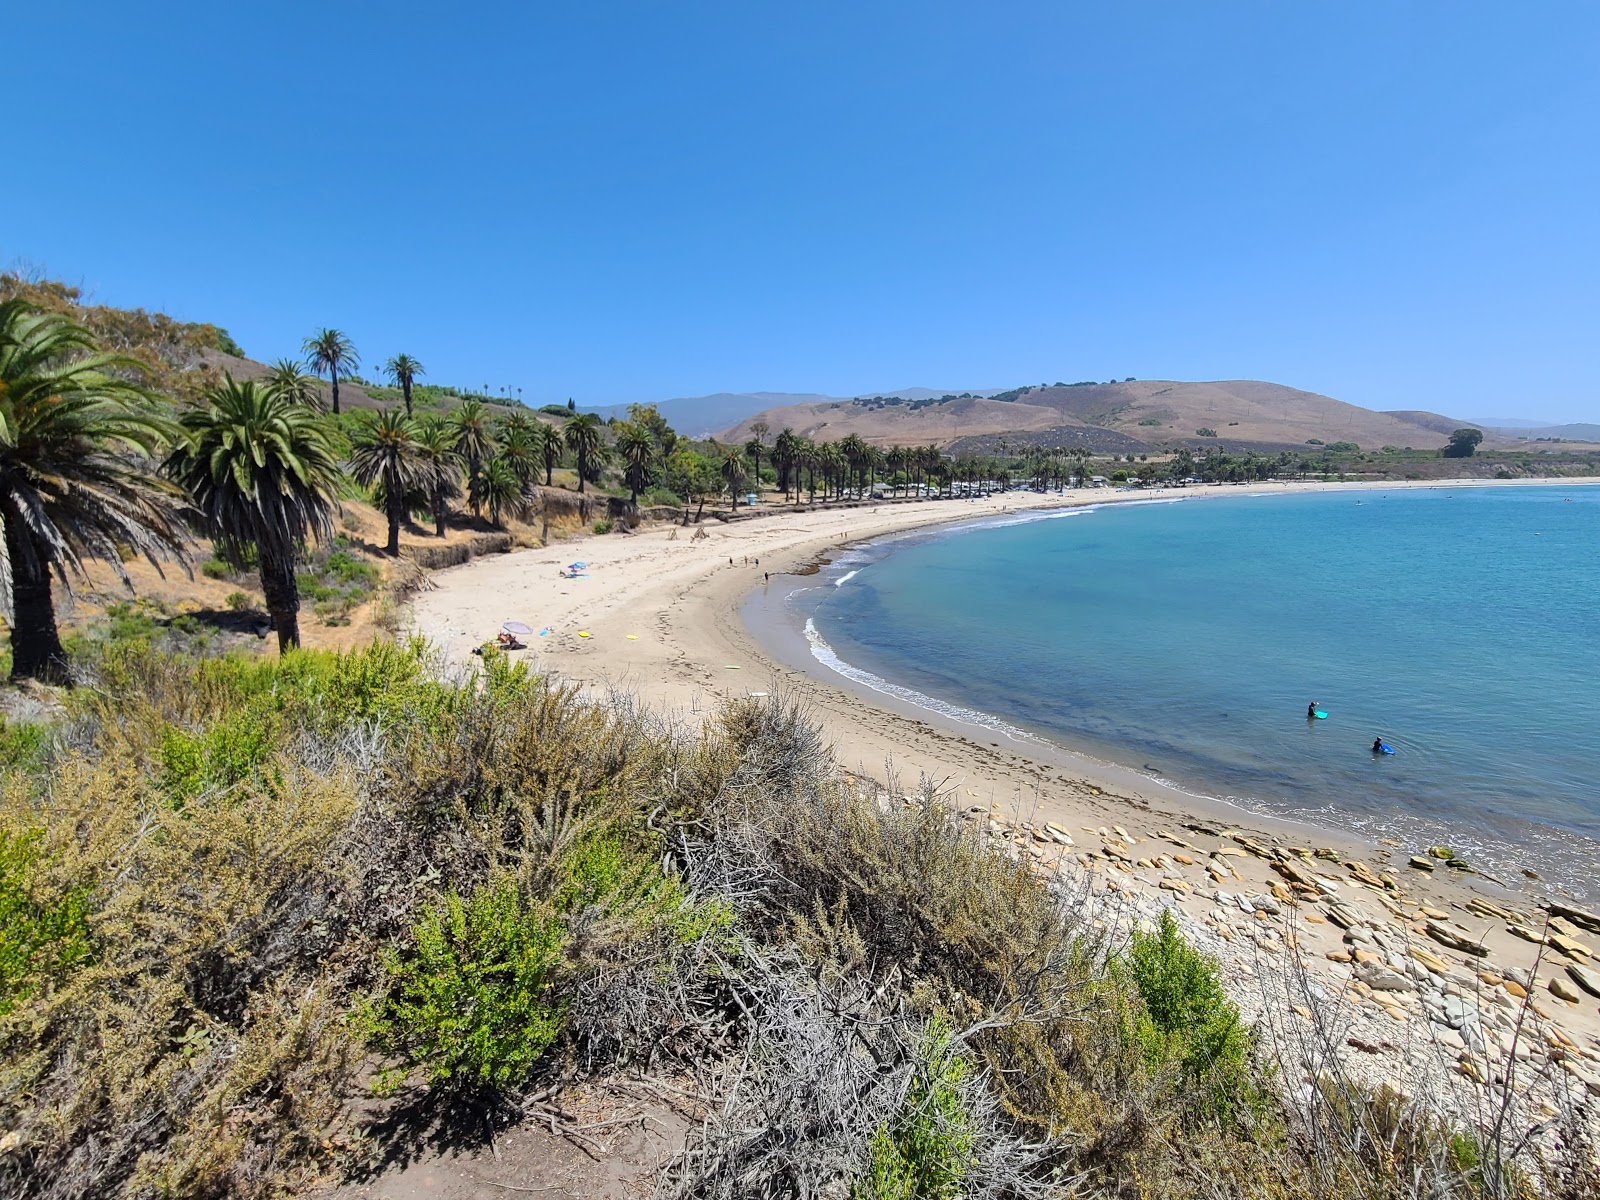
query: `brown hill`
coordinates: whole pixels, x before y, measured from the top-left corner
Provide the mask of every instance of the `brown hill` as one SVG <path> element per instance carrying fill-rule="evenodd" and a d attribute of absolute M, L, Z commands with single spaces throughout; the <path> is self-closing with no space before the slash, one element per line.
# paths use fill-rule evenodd
<path fill-rule="evenodd" d="M 787 428 L 814 439 L 835 440 L 852 432 L 877 445 L 934 443 L 944 448 L 977 448 L 999 435 L 1020 435 L 1013 442 L 1086 447 L 1099 453 L 1220 444 L 1272 450 L 1347 441 L 1371 451 L 1385 446 L 1427 448 L 1442 444 L 1440 425 L 1453 429 L 1465 424 L 1432 413 L 1380 413 L 1314 393 L 1262 381 L 1129 381 L 1118 383 L 1023 388 L 985 400 L 968 398 L 918 402 L 865 400 L 793 405 L 766 410 L 724 432 L 724 440 L 745 441 L 754 422 L 765 421 L 771 432 Z M 962 447 L 965 438 L 984 442 Z"/>

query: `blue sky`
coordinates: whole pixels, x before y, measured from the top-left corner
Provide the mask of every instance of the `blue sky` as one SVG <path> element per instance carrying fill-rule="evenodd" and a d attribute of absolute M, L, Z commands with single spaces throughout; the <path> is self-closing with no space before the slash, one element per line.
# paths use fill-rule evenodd
<path fill-rule="evenodd" d="M 958 388 L 1111 377 L 1272 379 L 1373 407 L 1600 421 L 1600 7 L 1585 2 L 1151 3 L 652 3 L 424 5 L 403 3 L 117 4 L 58 1 L 7 12 L 8 90 L 17 106 L 0 205 L 0 265 L 25 260 L 91 289 L 97 298 L 225 324 L 255 358 L 289 355 L 320 324 L 345 328 L 370 363 L 405 350 L 442 382 L 522 386 L 527 400 L 605 404 L 727 390 L 862 392 L 916 385 Z"/>

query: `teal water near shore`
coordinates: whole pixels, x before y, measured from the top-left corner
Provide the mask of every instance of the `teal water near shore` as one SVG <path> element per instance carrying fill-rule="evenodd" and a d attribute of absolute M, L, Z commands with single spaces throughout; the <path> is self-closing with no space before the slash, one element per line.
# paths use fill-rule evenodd
<path fill-rule="evenodd" d="M 1153 777 L 1261 811 L 1420 842 L 1446 840 L 1506 873 L 1531 865 L 1588 895 L 1600 888 L 1600 597 L 1600 488 L 1577 486 L 1344 492 L 1108 505 L 942 528 L 851 550 L 791 598 L 821 664 L 864 685 L 1021 739 L 1036 738 L 1143 770 Z M 1391 757 L 1370 753 L 1376 735 L 1397 749 Z M 1331 715 L 1307 721 L 1311 700 Z"/>

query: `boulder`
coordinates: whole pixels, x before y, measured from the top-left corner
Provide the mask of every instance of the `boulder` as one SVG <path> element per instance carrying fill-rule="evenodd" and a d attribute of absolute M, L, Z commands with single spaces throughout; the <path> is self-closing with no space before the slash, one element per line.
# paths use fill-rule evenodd
<path fill-rule="evenodd" d="M 1435 868 L 1434 863 L 1428 859 L 1420 856 L 1414 856 L 1409 859 L 1409 865 L 1416 869 L 1427 872 L 1432 872 Z"/>
<path fill-rule="evenodd" d="M 1548 982 L 1548 990 L 1559 999 L 1575 1004 L 1581 1000 L 1581 994 L 1565 979 L 1560 976 L 1554 976 Z"/>

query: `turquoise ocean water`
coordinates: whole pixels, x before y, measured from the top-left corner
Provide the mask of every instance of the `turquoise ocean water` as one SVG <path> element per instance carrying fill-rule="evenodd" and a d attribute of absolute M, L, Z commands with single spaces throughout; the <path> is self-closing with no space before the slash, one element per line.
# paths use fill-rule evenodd
<path fill-rule="evenodd" d="M 811 633 L 813 653 L 830 669 L 969 721 L 1090 753 L 1248 808 L 1417 841 L 1449 840 L 1508 874 L 1526 865 L 1592 896 L 1600 885 L 1600 487 L 1543 487 L 1346 492 L 1124 504 L 938 529 L 850 551 L 789 599 Z M 1380 734 L 1398 753 L 1376 758 L 1369 749 Z M 1307 722 L 1313 699 L 1331 716 Z"/>

